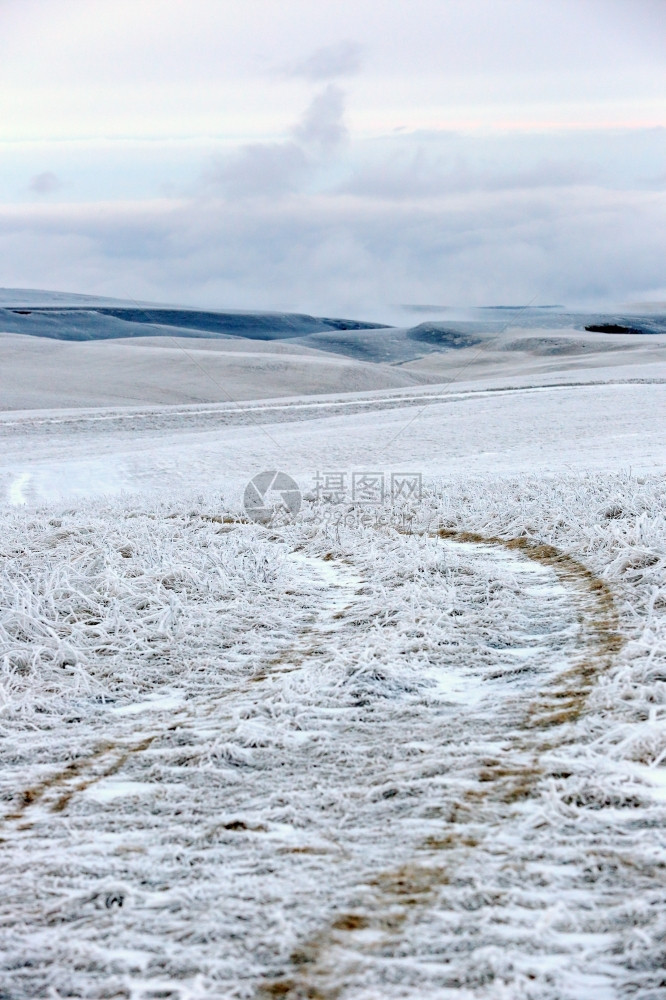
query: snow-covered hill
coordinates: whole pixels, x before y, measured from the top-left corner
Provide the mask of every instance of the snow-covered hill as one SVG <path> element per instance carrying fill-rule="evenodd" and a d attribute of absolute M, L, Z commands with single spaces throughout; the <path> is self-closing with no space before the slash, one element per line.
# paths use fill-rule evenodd
<path fill-rule="evenodd" d="M 653 312 L 637 315 L 571 313 L 559 309 L 469 310 L 453 313 L 445 321 L 425 321 L 408 328 L 392 328 L 364 321 L 321 318 L 301 314 L 208 311 L 104 300 L 54 293 L 4 289 L 0 295 L 0 411 L 52 407 L 211 403 L 312 394 L 370 391 L 497 376 L 501 378 L 584 369 L 661 363 L 666 347 L 666 317 Z M 586 326 L 618 327 L 643 333 L 605 333 L 586 330 Z"/>

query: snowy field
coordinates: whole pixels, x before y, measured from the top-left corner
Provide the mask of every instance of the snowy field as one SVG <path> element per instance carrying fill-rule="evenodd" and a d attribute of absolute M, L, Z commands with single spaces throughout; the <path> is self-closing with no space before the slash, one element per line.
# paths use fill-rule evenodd
<path fill-rule="evenodd" d="M 34 998 L 398 1000 L 658 1000 L 666 995 L 666 544 L 665 368 L 657 335 L 651 345 L 554 359 L 530 347 L 493 367 L 490 354 L 446 386 L 442 353 L 422 365 L 432 385 L 386 383 L 308 392 L 308 386 L 249 403 L 204 401 L 62 409 L 7 406 L 0 416 L 2 517 L 0 608 L 3 899 L 0 905 L 0 998 Z M 266 526 L 246 518 L 241 498 L 249 478 L 276 467 L 294 478 L 303 496 L 299 513 Z M 420 477 L 420 491 L 391 497 L 392 477 Z M 349 492 L 384 475 L 385 496 Z"/>

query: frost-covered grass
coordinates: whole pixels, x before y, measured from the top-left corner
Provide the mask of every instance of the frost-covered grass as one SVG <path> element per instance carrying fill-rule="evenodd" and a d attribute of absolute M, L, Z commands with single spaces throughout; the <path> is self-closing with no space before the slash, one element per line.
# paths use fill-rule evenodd
<path fill-rule="evenodd" d="M 1 734 L 5 897 L 0 912 L 3 996 L 155 997 L 528 998 L 656 998 L 664 994 L 666 759 L 666 531 L 662 479 L 601 476 L 462 480 L 437 485 L 414 511 L 414 534 L 364 526 L 353 511 L 335 528 L 311 505 L 296 522 L 273 531 L 241 523 L 216 495 L 87 502 L 74 510 L 15 510 L 4 515 L 0 583 L 2 682 Z M 441 539 L 437 527 L 498 538 L 532 537 L 580 560 L 613 592 L 624 645 L 607 656 L 591 651 L 596 597 L 524 549 Z M 535 706 L 562 689 L 562 675 L 581 662 L 589 664 L 580 709 L 555 725 L 535 724 Z"/>

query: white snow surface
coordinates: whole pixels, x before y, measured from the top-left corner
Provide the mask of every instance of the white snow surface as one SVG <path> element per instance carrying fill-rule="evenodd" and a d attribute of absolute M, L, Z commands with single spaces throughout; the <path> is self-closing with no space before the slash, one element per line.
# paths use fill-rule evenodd
<path fill-rule="evenodd" d="M 0 905 L 0 997 L 173 998 L 521 1000 L 656 1000 L 666 995 L 666 540 L 663 370 L 656 361 L 540 374 L 529 365 L 507 376 L 446 386 L 234 404 L 19 412 L 0 414 L 3 535 L 0 551 L 0 735 L 4 893 Z M 421 472 L 423 497 L 372 506 L 320 504 L 312 495 L 316 472 Z M 306 496 L 298 516 L 269 528 L 242 519 L 241 493 L 251 475 L 277 467 L 294 476 Z"/>
<path fill-rule="evenodd" d="M 264 469 L 280 468 L 294 477 L 304 492 L 311 491 L 317 471 L 412 470 L 434 480 L 445 476 L 598 470 L 625 469 L 648 472 L 666 468 L 663 429 L 666 422 L 666 391 L 649 366 L 630 371 L 633 379 L 612 383 L 583 380 L 568 384 L 489 386 L 479 383 L 429 389 L 418 394 L 357 394 L 314 399 L 265 401 L 253 404 L 74 411 L 40 411 L 0 414 L 0 491 L 13 503 L 65 500 L 92 495 L 214 486 L 239 503 L 247 480 Z"/>

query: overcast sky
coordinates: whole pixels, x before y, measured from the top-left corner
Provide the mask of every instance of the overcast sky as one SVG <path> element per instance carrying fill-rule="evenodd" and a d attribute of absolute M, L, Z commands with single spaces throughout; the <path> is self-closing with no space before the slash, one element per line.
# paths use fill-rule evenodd
<path fill-rule="evenodd" d="M 338 0 L 330 5 L 294 0 L 0 0 L 0 284 L 224 307 L 293 309 L 397 320 L 400 304 L 478 305 L 525 301 L 591 304 L 666 298 L 666 0 Z"/>

